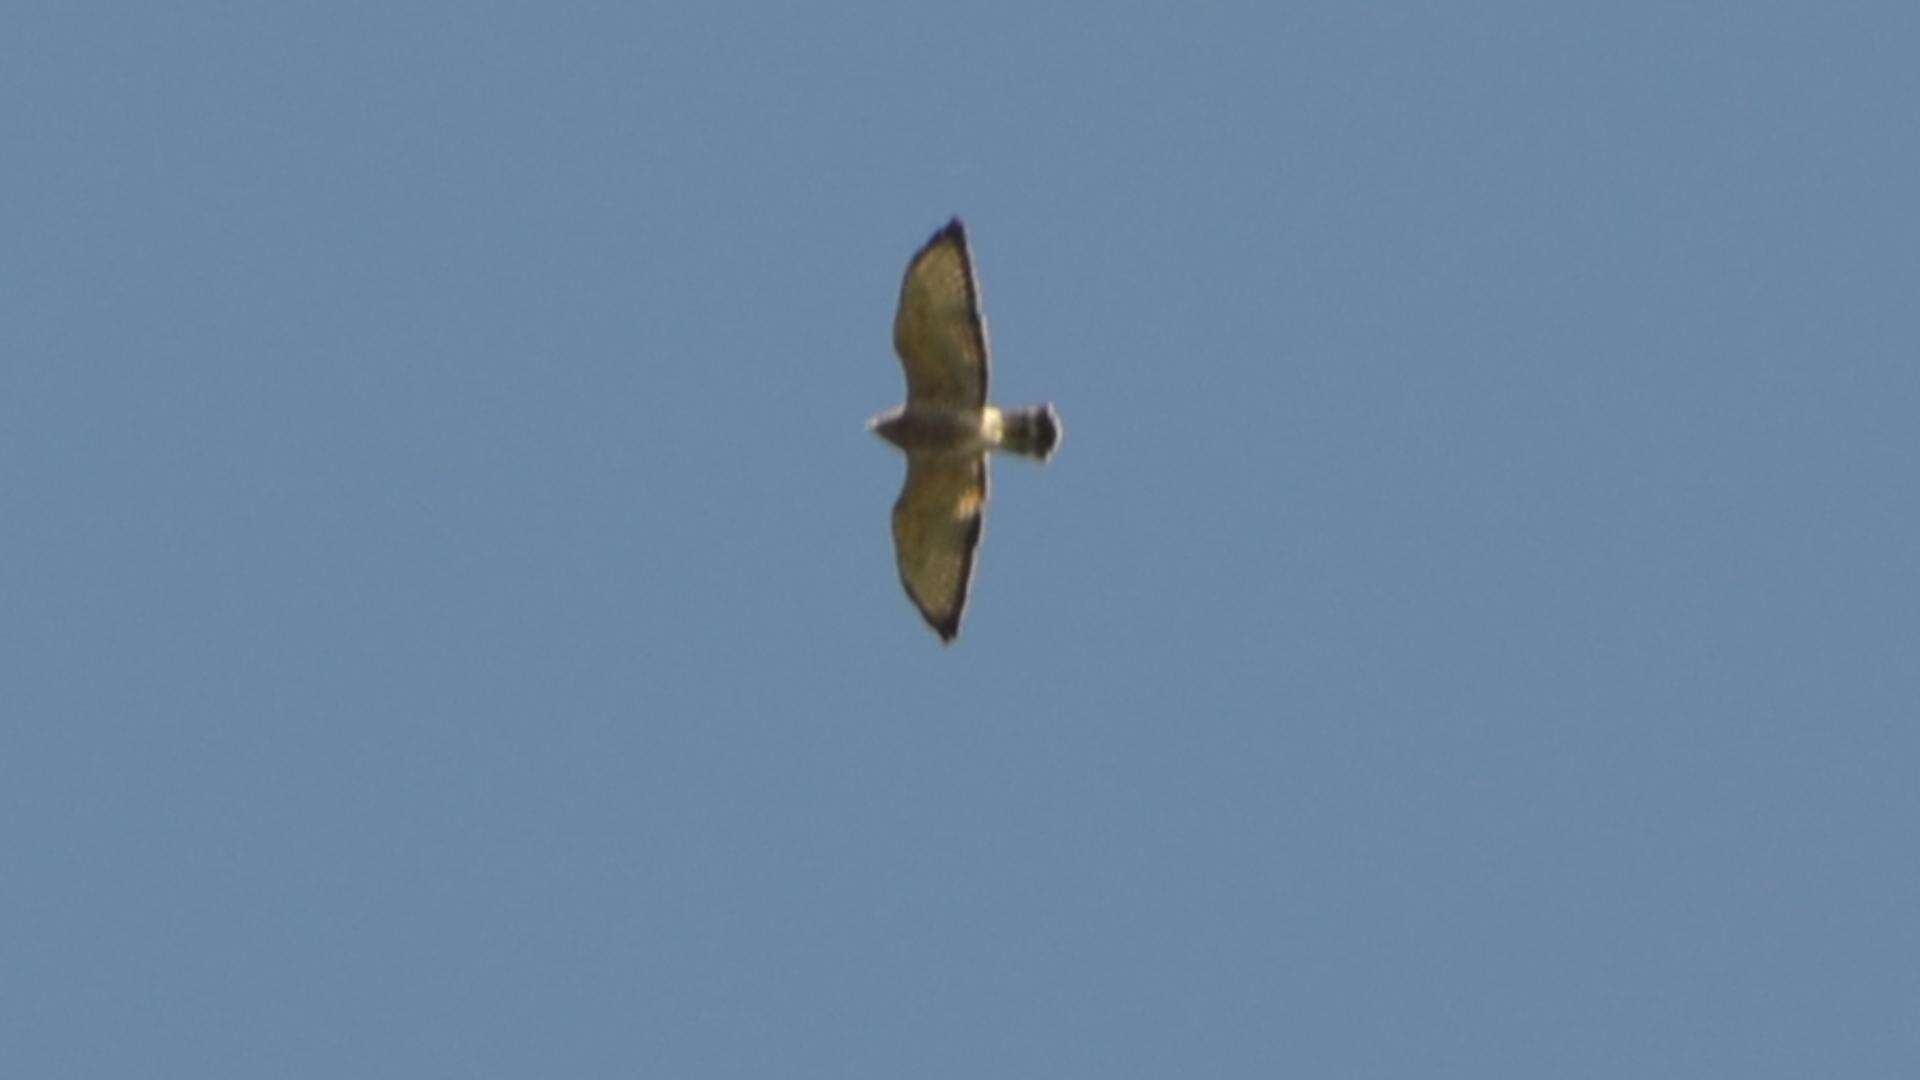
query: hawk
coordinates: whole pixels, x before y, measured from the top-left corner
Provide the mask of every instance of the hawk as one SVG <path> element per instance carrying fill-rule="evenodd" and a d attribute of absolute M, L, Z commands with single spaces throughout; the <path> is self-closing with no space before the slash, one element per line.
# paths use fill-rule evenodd
<path fill-rule="evenodd" d="M 964 226 L 955 217 L 914 255 L 904 276 L 894 327 L 894 346 L 906 374 L 906 403 L 871 420 L 868 427 L 907 454 L 906 480 L 891 516 L 899 575 L 909 597 L 944 644 L 956 638 L 966 602 L 988 494 L 988 451 L 1006 450 L 1046 462 L 1060 441 L 1060 423 L 1051 404 L 1004 411 L 987 403 L 989 356 L 986 328 Z"/>

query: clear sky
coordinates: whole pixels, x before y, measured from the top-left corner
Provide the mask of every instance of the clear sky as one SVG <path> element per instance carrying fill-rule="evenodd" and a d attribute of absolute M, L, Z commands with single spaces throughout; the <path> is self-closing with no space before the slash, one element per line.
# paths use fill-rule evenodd
<path fill-rule="evenodd" d="M 1920 16 L 1912 4 L 1338 4 L 1249 5 L 18 4 L 0 50 L 0 1074 L 23 1077 L 1887 1077 L 1920 1075 L 1920 314 Z M 1067 437 L 1052 465 L 999 461 L 969 619 L 943 649 L 899 590 L 887 526 L 903 463 L 863 422 L 902 397 L 889 326 L 905 259 L 953 213 L 968 221 L 996 349 L 995 399 L 1057 402 Z"/>

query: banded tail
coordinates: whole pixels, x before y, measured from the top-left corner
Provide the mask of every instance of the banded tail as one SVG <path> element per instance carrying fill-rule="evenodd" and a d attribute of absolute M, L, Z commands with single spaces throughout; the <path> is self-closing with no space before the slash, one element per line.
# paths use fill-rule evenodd
<path fill-rule="evenodd" d="M 1032 457 L 1044 462 L 1053 454 L 1060 440 L 1061 428 L 1057 414 L 1050 403 L 1004 412 L 1000 445 L 1002 449 Z"/>

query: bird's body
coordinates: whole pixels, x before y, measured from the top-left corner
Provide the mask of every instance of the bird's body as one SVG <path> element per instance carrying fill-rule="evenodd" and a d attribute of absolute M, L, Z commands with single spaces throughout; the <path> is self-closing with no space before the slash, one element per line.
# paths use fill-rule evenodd
<path fill-rule="evenodd" d="M 877 416 L 870 425 L 875 432 L 909 453 L 973 454 L 1004 450 L 1046 460 L 1058 439 L 1058 420 L 1049 406 L 1038 406 L 1007 413 L 992 405 L 977 409 L 911 408 L 903 406 Z"/>
<path fill-rule="evenodd" d="M 988 451 L 996 445 L 1000 425 L 997 409 L 953 409 L 930 407 L 911 409 L 904 405 L 879 415 L 869 424 L 875 432 L 907 453 L 971 455 Z"/>
<path fill-rule="evenodd" d="M 1005 411 L 986 403 L 990 362 L 985 325 L 964 228 L 956 217 L 913 257 L 904 279 L 895 324 L 895 348 L 907 377 L 906 404 L 875 417 L 869 427 L 908 454 L 908 477 L 893 512 L 893 531 L 901 581 L 911 599 L 945 643 L 954 640 L 964 611 L 988 492 L 987 454 L 1001 449 L 1046 461 L 1059 442 L 1058 416 L 1049 404 Z"/>

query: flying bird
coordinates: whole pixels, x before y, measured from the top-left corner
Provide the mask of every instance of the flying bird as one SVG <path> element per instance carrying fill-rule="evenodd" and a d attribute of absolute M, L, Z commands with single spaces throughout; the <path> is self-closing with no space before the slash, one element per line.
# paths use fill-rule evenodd
<path fill-rule="evenodd" d="M 963 222 L 954 217 L 914 255 L 904 276 L 894 327 L 894 345 L 906 377 L 906 404 L 874 417 L 868 427 L 907 454 L 906 481 L 891 515 L 899 574 L 906 593 L 944 644 L 955 640 L 965 607 L 988 494 L 988 452 L 1002 449 L 1045 462 L 1060 443 L 1061 426 L 1051 403 L 1006 411 L 988 404 L 989 353 L 987 332 Z"/>

